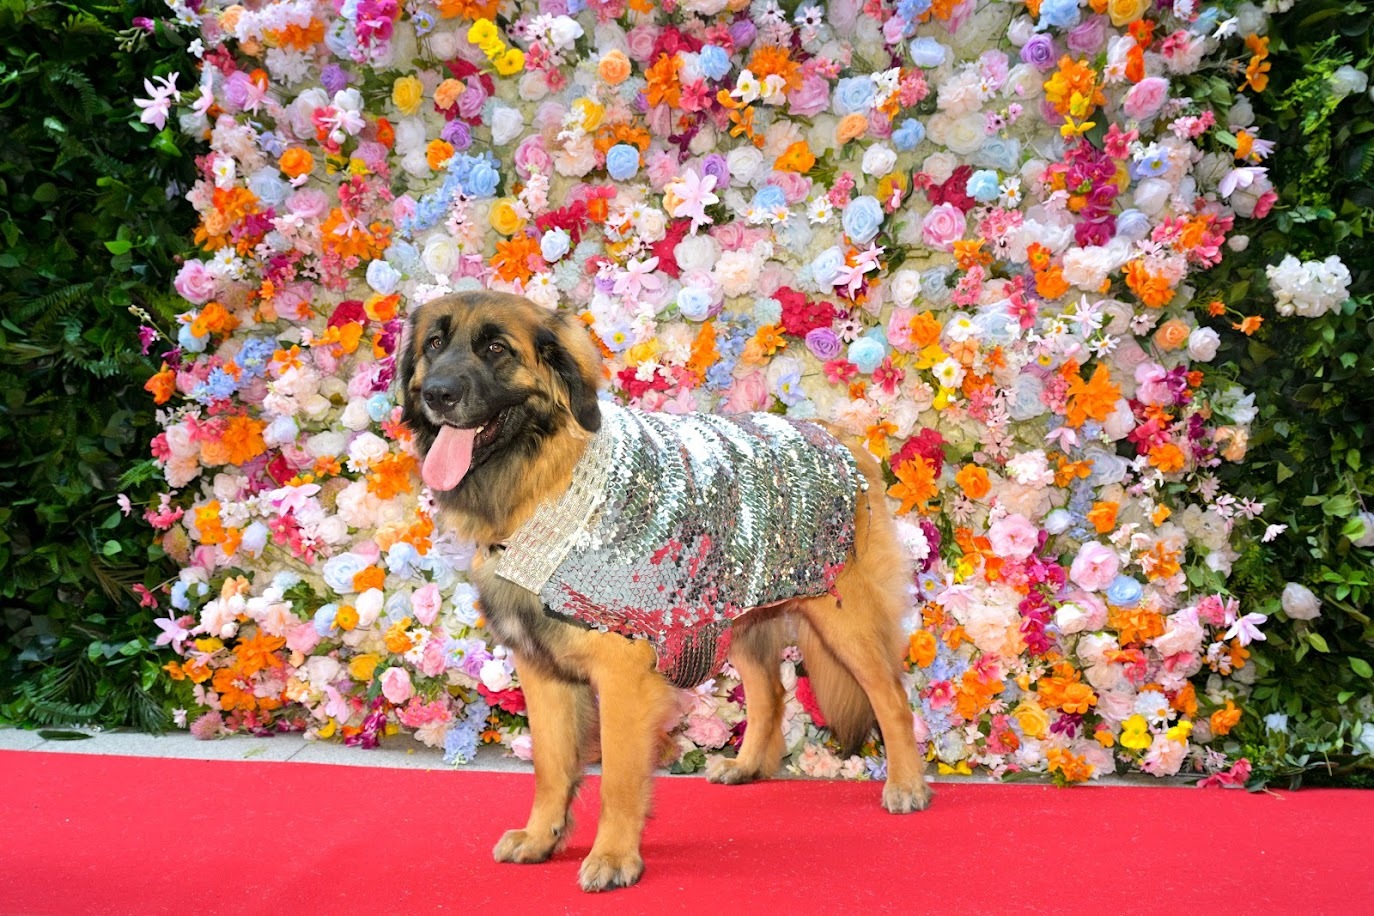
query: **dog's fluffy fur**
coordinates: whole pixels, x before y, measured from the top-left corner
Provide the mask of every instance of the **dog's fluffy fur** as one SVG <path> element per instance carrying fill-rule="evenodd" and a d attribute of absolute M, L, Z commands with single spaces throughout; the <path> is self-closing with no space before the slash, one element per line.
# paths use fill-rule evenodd
<path fill-rule="evenodd" d="M 400 361 L 399 382 L 404 414 L 422 457 L 434 443 L 442 424 L 489 430 L 478 439 L 467 475 L 451 490 L 435 494 L 441 522 L 479 545 L 472 574 L 491 631 L 511 650 L 527 703 L 533 743 L 536 797 L 526 826 L 505 833 L 493 851 L 499 862 L 538 862 L 547 859 L 568 835 L 569 808 L 594 738 L 588 734 L 598 718 L 603 771 L 600 820 L 594 846 L 580 868 L 580 884 L 586 891 L 633 885 L 641 875 L 640 837 L 649 805 L 650 778 L 677 707 L 675 692 L 655 670 L 655 652 L 649 643 L 576 625 L 547 613 L 536 595 L 495 576 L 484 562 L 544 501 L 562 494 L 600 416 L 595 393 L 603 377 L 601 356 L 576 318 L 549 312 L 518 296 L 481 292 L 448 295 L 415 309 Z M 852 749 L 864 741 L 876 717 L 886 745 L 889 772 L 881 803 L 894 814 L 921 810 L 930 800 L 900 673 L 905 641 L 899 627 L 911 574 L 883 499 L 884 483 L 875 460 L 847 442 L 870 486 L 857 500 L 855 550 L 831 594 L 753 610 L 736 620 L 729 658 L 743 680 L 749 724 L 737 758 L 712 760 L 707 774 L 714 783 L 743 783 L 775 775 L 785 751 L 781 727 L 784 693 L 778 665 L 783 647 L 798 640 L 821 708 L 837 738 Z"/>

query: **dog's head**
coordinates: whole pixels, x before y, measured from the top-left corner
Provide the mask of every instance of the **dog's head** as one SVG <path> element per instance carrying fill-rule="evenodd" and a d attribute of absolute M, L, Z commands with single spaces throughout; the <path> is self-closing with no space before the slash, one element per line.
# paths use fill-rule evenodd
<path fill-rule="evenodd" d="M 594 433 L 602 423 L 596 393 L 601 377 L 601 358 L 582 326 L 564 314 L 543 309 L 521 296 L 491 292 L 472 292 L 448 295 L 419 306 L 410 317 L 407 339 L 400 356 L 398 379 L 405 423 L 414 431 L 423 461 L 423 478 L 437 495 L 457 489 L 471 471 L 509 456 L 533 454 L 547 438 L 570 426 Z"/>

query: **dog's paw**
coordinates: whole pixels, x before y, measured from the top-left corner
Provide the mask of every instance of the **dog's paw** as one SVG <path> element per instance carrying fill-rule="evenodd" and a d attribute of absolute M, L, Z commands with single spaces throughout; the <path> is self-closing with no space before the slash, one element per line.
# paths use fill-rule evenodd
<path fill-rule="evenodd" d="M 900 785 L 888 780 L 884 788 L 882 804 L 887 811 L 894 814 L 905 814 L 923 810 L 927 808 L 933 796 L 933 791 L 927 782 L 922 780 L 912 785 Z"/>
<path fill-rule="evenodd" d="M 493 849 L 493 855 L 496 862 L 513 863 L 537 863 L 546 861 L 552 854 L 556 845 L 556 838 L 550 837 L 544 840 L 538 839 L 522 829 L 507 831 Z"/>
<path fill-rule="evenodd" d="M 707 761 L 706 774 L 709 782 L 718 784 L 729 785 L 744 784 L 758 780 L 759 776 L 756 771 L 741 766 L 738 760 L 724 757 L 713 757 Z"/>
<path fill-rule="evenodd" d="M 607 855 L 593 852 L 582 862 L 579 875 L 579 882 L 583 891 L 596 892 L 634 885 L 640 878 L 643 872 L 643 861 L 638 852 L 633 851 L 627 853 Z"/>

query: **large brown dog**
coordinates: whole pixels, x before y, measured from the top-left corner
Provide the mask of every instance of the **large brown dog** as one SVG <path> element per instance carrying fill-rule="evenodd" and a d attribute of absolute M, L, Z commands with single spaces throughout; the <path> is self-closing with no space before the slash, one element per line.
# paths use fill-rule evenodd
<path fill-rule="evenodd" d="M 517 296 L 484 292 L 448 295 L 415 309 L 398 373 L 405 420 L 413 431 L 421 457 L 438 448 L 441 427 L 447 425 L 446 440 L 462 439 L 444 480 L 427 472 L 444 523 L 479 546 L 472 573 L 490 629 L 512 652 L 528 706 L 535 768 L 535 797 L 527 825 L 504 834 L 493 851 L 498 862 L 540 862 L 549 858 L 569 832 L 569 808 L 588 756 L 588 731 L 599 715 L 602 776 L 600 821 L 593 848 L 580 867 L 580 884 L 589 891 L 634 884 L 644 869 L 638 846 L 649 805 L 650 776 L 676 708 L 676 692 L 655 669 L 655 649 L 647 642 L 576 625 L 548 612 L 537 595 L 492 573 L 501 547 L 542 502 L 566 491 L 575 465 L 603 418 L 595 395 L 602 380 L 601 357 L 578 321 Z M 775 775 L 785 750 L 781 724 L 784 694 L 779 671 L 780 651 L 797 638 L 821 706 L 839 740 L 853 748 L 865 739 L 876 716 L 887 750 L 888 776 L 881 803 L 894 814 L 924 809 L 930 798 L 900 676 L 904 642 L 900 626 L 910 574 L 884 502 L 881 471 L 869 455 L 849 444 L 869 487 L 858 494 L 855 548 L 831 595 L 789 601 L 754 610 L 735 621 L 729 659 L 742 678 L 748 705 L 748 728 L 736 759 L 714 759 L 707 774 L 714 783 L 742 783 Z"/>

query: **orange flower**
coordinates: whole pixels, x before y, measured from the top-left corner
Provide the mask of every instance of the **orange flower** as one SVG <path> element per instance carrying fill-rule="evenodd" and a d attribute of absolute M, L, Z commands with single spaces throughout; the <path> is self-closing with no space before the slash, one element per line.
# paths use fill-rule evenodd
<path fill-rule="evenodd" d="M 1053 300 L 1061 297 L 1070 289 L 1070 284 L 1064 279 L 1062 269 L 1059 265 L 1053 265 L 1048 268 L 1035 274 L 1036 290 L 1038 295 L 1047 300 Z"/>
<path fill-rule="evenodd" d="M 717 337 L 713 322 L 708 321 L 703 323 L 692 345 L 687 366 L 688 370 L 695 374 L 699 380 L 704 380 L 706 373 L 719 358 L 720 354 L 715 345 Z"/>
<path fill-rule="evenodd" d="M 628 78 L 631 72 L 631 66 L 628 58 L 621 50 L 615 49 L 603 54 L 598 65 L 598 74 L 603 81 L 612 86 L 618 85 Z"/>
<path fill-rule="evenodd" d="M 1241 322 L 1232 324 L 1233 329 L 1241 331 L 1248 336 L 1252 335 L 1260 328 L 1264 321 L 1263 316 L 1246 316 Z"/>
<path fill-rule="evenodd" d="M 397 655 L 403 654 L 413 648 L 413 643 L 406 631 L 411 624 L 411 618 L 407 617 L 389 627 L 384 634 L 384 641 L 389 651 Z"/>
<path fill-rule="evenodd" d="M 837 145 L 843 145 L 853 140 L 860 138 L 866 134 L 869 126 L 867 115 L 856 112 L 844 116 L 837 125 L 835 134 Z"/>
<path fill-rule="evenodd" d="M 314 160 L 312 154 L 302 147 L 292 147 L 285 150 L 279 158 L 279 167 L 284 174 L 293 179 L 311 172 L 314 166 Z"/>
<path fill-rule="evenodd" d="M 499 0 L 436 0 L 436 4 L 440 11 L 442 18 L 460 18 L 469 20 L 490 19 L 495 16 L 500 5 Z"/>
<path fill-rule="evenodd" d="M 1150 463 L 1164 473 L 1175 473 L 1184 469 L 1187 463 L 1187 456 L 1180 447 L 1172 442 L 1166 442 L 1155 447 L 1150 450 Z"/>
<path fill-rule="evenodd" d="M 245 415 L 230 417 L 220 440 L 227 452 L 227 464 L 243 465 L 265 452 L 267 448 L 262 435 L 265 424 L 260 420 Z"/>
<path fill-rule="evenodd" d="M 678 74 L 681 62 L 677 55 L 660 54 L 659 59 L 644 72 L 647 81 L 646 96 L 650 106 L 665 104 L 672 108 L 676 108 L 680 106 L 681 89 Z"/>
<path fill-rule="evenodd" d="M 1065 782 L 1070 783 L 1085 782 L 1093 776 L 1093 767 L 1083 756 L 1077 755 L 1065 749 L 1056 747 L 1049 750 L 1046 755 L 1049 772 L 1057 775 Z"/>
<path fill-rule="evenodd" d="M 938 494 L 934 466 L 925 458 L 917 457 L 894 468 L 893 471 L 899 482 L 888 489 L 888 495 L 899 500 L 901 504 L 897 514 L 907 514 L 915 507 L 922 515 L 929 511 L 927 503 Z"/>
<path fill-rule="evenodd" d="M 983 468 L 972 464 L 967 464 L 955 476 L 955 481 L 960 487 L 965 496 L 971 499 L 981 499 L 989 494 L 991 487 L 987 471 Z"/>
<path fill-rule="evenodd" d="M 335 618 L 335 623 L 341 630 L 350 631 L 356 627 L 359 621 L 359 616 L 355 608 L 351 605 L 343 605 L 338 608 Z"/>
<path fill-rule="evenodd" d="M 160 405 L 166 403 L 176 391 L 175 378 L 175 372 L 163 363 L 160 371 L 156 373 L 145 383 L 144 390 L 152 394 L 156 405 Z"/>
<path fill-rule="evenodd" d="M 355 591 L 363 592 L 374 588 L 381 589 L 385 581 L 385 570 L 377 566 L 369 566 L 360 571 L 353 576 L 352 584 Z"/>
<path fill-rule="evenodd" d="M 251 689 L 242 678 L 242 674 L 234 667 L 217 669 L 213 678 L 213 687 L 220 695 L 220 705 L 227 712 L 235 709 L 254 710 L 257 705 L 257 700 Z"/>
<path fill-rule="evenodd" d="M 937 641 L 935 637 L 929 630 L 921 629 L 912 634 L 909 639 L 909 646 L 908 657 L 911 662 L 919 667 L 927 667 L 933 663 L 937 654 Z"/>
<path fill-rule="evenodd" d="M 1061 115 L 1069 114 L 1072 108 L 1084 105 L 1088 107 L 1074 113 L 1075 117 L 1081 119 L 1086 117 L 1098 106 L 1105 105 L 1105 97 L 1097 82 L 1097 73 L 1084 61 L 1074 61 L 1067 54 L 1060 59 L 1057 72 L 1044 83 L 1045 99 Z"/>
<path fill-rule="evenodd" d="M 1105 365 L 1099 364 L 1089 381 L 1085 382 L 1076 373 L 1069 379 L 1068 400 L 1066 419 L 1071 427 L 1080 427 L 1089 419 L 1104 421 L 1112 414 L 1120 397 L 1120 389 L 1111 381 L 1109 372 Z"/>
<path fill-rule="evenodd" d="M 416 470 L 416 459 L 410 455 L 403 453 L 391 453 L 372 464 L 367 475 L 367 488 L 369 493 L 383 500 L 388 500 L 400 494 L 412 492 L 413 486 L 412 480 Z"/>
<path fill-rule="evenodd" d="M 922 350 L 937 343 L 943 331 L 943 325 L 928 310 L 913 317 L 908 324 L 912 343 Z"/>
<path fill-rule="evenodd" d="M 767 355 L 773 355 L 777 350 L 785 348 L 787 344 L 780 325 L 766 325 L 759 328 L 754 338 L 758 343 L 763 352 Z"/>
<path fill-rule="evenodd" d="M 1052 262 L 1052 254 L 1050 250 L 1040 243 L 1036 242 L 1030 244 L 1027 248 L 1027 262 L 1034 272 L 1041 272 L 1049 268 Z"/>
<path fill-rule="evenodd" d="M 267 668 L 283 668 L 283 659 L 275 653 L 286 645 L 286 639 L 282 637 L 272 636 L 259 631 L 250 638 L 240 640 L 233 650 L 238 659 L 238 663 L 243 675 L 250 676 Z"/>
<path fill-rule="evenodd" d="M 774 168 L 779 171 L 789 171 L 804 174 L 810 170 L 816 163 L 816 158 L 809 149 L 808 143 L 804 140 L 799 140 L 790 145 L 775 161 Z"/>
<path fill-rule="evenodd" d="M 1114 501 L 1100 501 L 1095 503 L 1087 515 L 1088 521 L 1092 523 L 1099 534 L 1107 534 L 1115 528 L 1120 504 Z"/>
<path fill-rule="evenodd" d="M 426 147 L 426 161 L 431 169 L 440 170 L 446 162 L 451 159 L 455 152 L 454 146 L 446 141 L 436 138 L 428 143 Z"/>
<path fill-rule="evenodd" d="M 1184 686 L 1176 692 L 1170 700 L 1170 706 L 1177 711 L 1190 718 L 1196 716 L 1198 706 L 1195 689 L 1191 682 L 1185 682 Z"/>
<path fill-rule="evenodd" d="M 1228 698 L 1224 708 L 1211 713 L 1209 720 L 1213 734 L 1217 736 L 1223 736 L 1229 733 L 1240 720 L 1243 711 L 1236 707 L 1233 701 Z"/>
<path fill-rule="evenodd" d="M 897 427 L 889 421 L 883 420 L 869 427 L 866 431 L 866 445 L 870 453 L 881 459 L 887 459 L 891 453 L 888 438 L 897 431 Z"/>
<path fill-rule="evenodd" d="M 1165 277 L 1153 274 L 1146 268 L 1143 260 L 1137 259 L 1127 263 L 1124 271 L 1128 287 L 1133 291 L 1145 306 L 1152 308 L 1161 308 L 1174 298 L 1174 290 Z"/>
<path fill-rule="evenodd" d="M 1120 608 L 1109 605 L 1108 618 L 1108 625 L 1118 632 L 1119 641 L 1122 645 L 1135 644 L 1142 644 L 1148 640 L 1163 635 L 1165 628 L 1163 615 L 1143 608 Z"/>
<path fill-rule="evenodd" d="M 219 500 L 211 500 L 204 505 L 194 509 L 195 527 L 199 534 L 200 543 L 208 545 L 215 545 L 223 542 L 226 534 L 219 515 L 221 508 Z"/>
<path fill-rule="evenodd" d="M 785 83 L 785 91 L 790 92 L 800 88 L 802 84 L 802 70 L 800 65 L 791 59 L 787 49 L 774 45 L 764 45 L 758 47 L 753 53 L 746 67 L 756 76 L 760 83 L 764 82 L 768 76 L 781 76 Z"/>
<path fill-rule="evenodd" d="M 538 243 L 530 235 L 520 234 L 507 241 L 496 243 L 497 254 L 491 259 L 491 265 L 500 279 L 510 282 L 518 280 L 522 282 L 528 281 L 535 273 L 531 265 L 532 258 L 541 257 Z"/>

